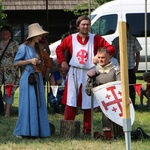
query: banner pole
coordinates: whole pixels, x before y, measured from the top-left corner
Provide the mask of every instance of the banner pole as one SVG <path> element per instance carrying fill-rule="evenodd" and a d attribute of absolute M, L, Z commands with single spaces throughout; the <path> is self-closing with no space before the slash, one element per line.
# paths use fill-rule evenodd
<path fill-rule="evenodd" d="M 130 135 L 131 130 L 131 126 L 130 109 L 129 93 L 129 89 L 128 74 L 128 65 L 127 48 L 127 35 L 126 26 L 126 22 L 119 22 L 119 42 L 120 56 L 120 60 L 121 76 L 121 80 L 122 92 L 122 96 L 123 112 L 123 128 L 125 135 L 126 146 L 126 150 L 130 150 L 131 146 L 131 133 Z"/>

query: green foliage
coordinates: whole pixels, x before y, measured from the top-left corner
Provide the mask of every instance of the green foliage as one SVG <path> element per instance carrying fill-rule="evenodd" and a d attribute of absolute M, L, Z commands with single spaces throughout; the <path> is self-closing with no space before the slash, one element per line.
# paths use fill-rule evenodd
<path fill-rule="evenodd" d="M 71 11 L 71 12 L 75 13 L 73 14 L 77 16 L 82 15 L 88 15 L 89 11 L 88 12 L 89 8 L 89 1 L 87 0 L 85 3 L 79 4 L 74 7 L 74 9 L 70 10 L 66 9 L 68 10 L 64 10 L 67 12 Z M 98 7 L 99 6 L 107 2 L 111 1 L 113 0 L 91 0 L 91 6 L 90 4 L 91 11 Z"/>
<path fill-rule="evenodd" d="M 111 1 L 113 0 L 93 0 L 96 2 L 100 5 L 101 5 L 107 2 Z"/>
<path fill-rule="evenodd" d="M 64 114 L 57 114 L 53 112 L 53 111 L 48 104 L 49 121 L 53 124 L 55 125 L 55 134 L 53 135 L 49 138 L 36 139 L 24 138 L 23 139 L 17 138 L 13 136 L 13 132 L 17 121 L 18 113 L 18 89 L 15 94 L 15 98 L 11 111 L 11 117 L 9 118 L 3 117 L 5 116 L 0 116 L 0 150 L 14 150 L 12 149 L 18 150 L 22 149 L 23 150 L 74 150 L 88 150 L 86 149 L 95 150 L 125 150 L 126 148 L 125 137 L 115 139 L 111 141 L 109 141 L 98 139 L 96 140 L 91 138 L 91 135 L 83 135 L 82 131 L 83 125 L 83 111 L 79 109 L 75 119 L 81 121 L 80 135 L 77 139 L 73 138 L 67 138 L 60 135 L 60 120 L 64 119 Z M 135 130 L 137 127 L 141 127 L 149 136 L 150 134 L 150 121 L 149 123 L 150 118 L 149 111 L 150 113 L 150 108 L 146 107 L 146 103 L 147 100 L 145 98 L 144 102 L 145 105 L 137 107 L 135 111 L 135 119 L 134 123 L 131 130 Z M 136 140 L 131 140 L 131 149 L 134 150 L 150 150 L 150 139 L 145 139 L 141 136 Z M 102 133 L 101 118 L 102 115 L 100 109 L 96 110 L 98 111 L 94 111 L 93 116 L 93 131 L 97 131 Z M 136 104 L 138 105 L 140 101 L 139 102 L 139 97 L 140 96 L 136 95 Z M 145 84 L 146 83 L 141 80 L 137 80 L 137 83 Z M 143 73 L 139 73 L 137 74 L 136 74 L 139 79 Z"/>
<path fill-rule="evenodd" d="M 13 132 L 17 121 L 18 113 L 18 91 L 17 89 L 13 106 L 11 110 L 11 117 L 9 118 L 3 117 L 5 116 L 0 116 L 0 150 L 6 150 L 4 149 L 11 150 L 21 150 L 19 149 L 26 150 L 79 150 L 114 150 L 112 149 L 119 150 L 124 150 L 126 149 L 125 138 L 118 138 L 111 141 L 109 141 L 98 139 L 97 140 L 91 139 L 91 135 L 86 135 L 88 136 L 83 135 L 82 131 L 83 125 L 83 111 L 79 109 L 77 114 L 76 119 L 77 120 L 81 121 L 80 137 L 76 138 L 78 139 L 72 138 L 67 138 L 60 135 L 60 122 L 64 117 L 64 115 L 54 113 L 52 109 L 51 109 L 48 104 L 49 120 L 50 122 L 55 125 L 55 129 L 56 133 L 49 138 L 36 139 L 24 138 L 23 139 L 17 138 L 13 136 Z M 144 108 L 140 107 L 135 110 L 136 115 L 135 116 L 135 121 L 132 127 L 132 130 L 134 130 L 138 127 L 141 127 L 146 133 L 150 135 L 150 122 L 147 120 L 150 120 L 150 114 L 149 116 L 150 109 L 145 106 L 142 107 Z M 138 140 L 131 140 L 131 146 L 132 150 L 150 150 L 150 143 L 149 145 L 150 140 L 144 139 L 140 136 Z M 100 109 L 93 113 L 93 125 L 94 131 L 97 131 L 102 133 L 101 126 L 101 117 L 102 115 Z M 136 104 L 139 104 L 139 98 L 137 95 Z M 141 83 L 144 84 L 142 80 L 137 80 L 137 83 Z"/>
<path fill-rule="evenodd" d="M 7 14 L 4 13 L 5 9 L 5 8 L 2 4 L 2 0 L 0 0 L 0 29 L 1 27 L 2 26 L 7 23 L 6 16 L 7 18 Z"/>

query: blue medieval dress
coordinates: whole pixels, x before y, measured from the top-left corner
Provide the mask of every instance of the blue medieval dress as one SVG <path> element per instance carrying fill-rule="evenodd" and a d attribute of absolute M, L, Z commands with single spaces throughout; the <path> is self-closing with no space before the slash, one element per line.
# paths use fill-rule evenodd
<path fill-rule="evenodd" d="M 17 136 L 21 136 L 40 137 L 46 137 L 50 136 L 50 128 L 48 118 L 48 114 L 47 110 L 46 103 L 44 88 L 42 74 L 40 73 L 36 73 L 38 77 L 38 81 L 39 89 L 38 93 L 39 93 L 40 106 L 38 106 L 37 97 L 35 90 L 34 85 L 30 85 L 28 82 L 28 78 L 31 72 L 32 74 L 34 71 L 32 64 L 27 64 L 29 65 L 25 65 L 25 67 L 20 79 L 19 99 L 18 114 L 18 120 L 14 131 L 14 135 Z M 16 63 L 21 60 L 28 60 L 33 58 L 37 58 L 36 53 L 34 48 L 28 45 L 24 44 L 23 44 L 19 46 L 18 51 L 13 62 Z"/>

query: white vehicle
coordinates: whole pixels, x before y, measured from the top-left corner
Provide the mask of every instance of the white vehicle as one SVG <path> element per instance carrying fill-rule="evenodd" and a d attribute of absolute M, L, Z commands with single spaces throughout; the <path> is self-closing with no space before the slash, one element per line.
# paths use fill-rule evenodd
<path fill-rule="evenodd" d="M 51 58 L 55 60 L 57 59 L 56 53 L 56 49 L 57 47 L 61 42 L 61 40 L 59 40 L 49 45 L 50 51 L 51 52 L 50 57 Z"/>
<path fill-rule="evenodd" d="M 100 6 L 91 13 L 91 32 L 97 34 L 101 35 L 103 37 L 111 44 L 113 39 L 119 35 L 119 26 L 118 22 L 120 21 L 124 21 L 129 23 L 130 27 L 130 34 L 131 34 L 137 37 L 143 49 L 140 53 L 141 55 L 139 67 L 139 70 L 145 70 L 146 68 L 145 56 L 146 54 L 145 45 L 145 15 L 146 13 L 147 19 L 147 59 L 148 63 L 147 64 L 147 69 L 150 70 L 150 1 L 147 1 L 147 6 L 145 6 L 145 1 L 143 0 L 115 0 L 104 4 Z M 145 7 L 146 9 L 147 7 L 147 11 L 145 14 Z M 53 46 L 53 44 L 49 47 L 52 51 L 51 46 Z M 60 42 L 59 40 L 58 45 Z"/>

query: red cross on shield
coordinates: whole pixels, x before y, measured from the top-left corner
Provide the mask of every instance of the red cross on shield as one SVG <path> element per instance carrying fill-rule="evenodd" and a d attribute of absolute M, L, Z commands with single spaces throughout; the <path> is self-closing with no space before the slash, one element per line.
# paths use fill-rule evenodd
<path fill-rule="evenodd" d="M 95 97 L 99 104 L 104 114 L 111 120 L 117 124 L 121 126 L 123 126 L 123 113 L 122 102 L 121 85 L 121 81 L 114 81 L 116 82 L 112 82 L 93 88 L 93 92 Z M 133 105 L 131 99 L 130 102 L 130 108 L 131 124 L 135 123 L 134 122 L 135 117 L 135 113 Z"/>

